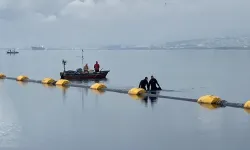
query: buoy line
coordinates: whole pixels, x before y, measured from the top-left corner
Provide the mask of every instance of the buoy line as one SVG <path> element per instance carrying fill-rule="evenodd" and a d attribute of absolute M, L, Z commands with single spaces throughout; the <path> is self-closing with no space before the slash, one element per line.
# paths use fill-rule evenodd
<path fill-rule="evenodd" d="M 198 103 L 202 105 L 209 105 L 209 107 L 213 106 L 214 107 L 227 107 L 242 108 L 247 109 L 246 111 L 250 113 L 250 100 L 245 102 L 246 103 L 239 103 L 229 102 L 225 100 L 223 100 L 219 97 L 218 96 L 210 95 L 201 96 L 201 97 L 197 99 L 193 98 L 185 98 L 181 97 L 167 96 L 155 94 L 153 94 L 141 88 L 131 88 L 130 90 L 113 88 L 109 88 L 103 83 L 96 83 L 90 86 L 88 85 L 84 85 L 80 84 L 72 83 L 68 80 L 63 79 L 55 80 L 51 78 L 44 78 L 43 80 L 39 80 L 29 79 L 29 77 L 24 75 L 21 75 L 17 77 L 8 77 L 4 74 L 0 74 L 0 79 L 5 79 L 18 81 L 23 82 L 30 82 L 44 84 L 54 86 L 73 87 L 88 88 L 102 92 L 107 91 L 119 93 L 128 94 L 131 96 L 137 96 L 139 100 L 140 99 L 144 99 L 146 97 L 153 97 L 169 99 L 185 101 Z"/>

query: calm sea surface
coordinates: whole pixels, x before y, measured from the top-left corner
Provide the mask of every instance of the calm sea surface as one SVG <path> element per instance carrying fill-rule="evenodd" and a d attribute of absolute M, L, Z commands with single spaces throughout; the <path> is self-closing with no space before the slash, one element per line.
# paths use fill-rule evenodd
<path fill-rule="evenodd" d="M 71 149 L 106 150 L 112 149 L 127 150 L 158 150 L 175 149 L 198 150 L 203 149 L 224 150 L 247 149 L 250 136 L 250 114 L 242 109 L 226 107 L 212 110 L 195 103 L 165 99 L 143 101 L 134 99 L 128 95 L 111 92 L 96 93 L 88 89 L 71 87 L 67 89 L 63 89 L 56 87 L 47 87 L 41 84 L 31 83 L 24 84 L 9 80 L 0 80 L 0 148 L 13 147 L 17 149 Z M 103 81 L 108 87 L 117 88 L 126 88 L 137 87 L 140 80 L 147 76 L 154 75 L 164 90 L 174 90 L 171 92 L 161 91 L 161 95 L 195 98 L 208 94 L 213 94 L 232 102 L 245 102 L 250 99 L 250 73 L 249 69 L 250 59 L 250 51 L 183 50 L 173 51 L 84 51 L 84 64 L 88 63 L 92 69 L 95 61 L 99 61 L 102 70 L 110 70 L 107 81 Z M 62 59 L 67 59 L 66 70 L 73 70 L 82 67 L 81 51 L 34 51 L 24 50 L 16 55 L 7 55 L 5 51 L 0 51 L 0 72 L 12 77 L 16 77 L 21 74 L 33 79 L 41 79 L 48 77 L 59 79 L 59 72 L 63 70 Z M 80 84 L 93 84 L 93 81 Z"/>

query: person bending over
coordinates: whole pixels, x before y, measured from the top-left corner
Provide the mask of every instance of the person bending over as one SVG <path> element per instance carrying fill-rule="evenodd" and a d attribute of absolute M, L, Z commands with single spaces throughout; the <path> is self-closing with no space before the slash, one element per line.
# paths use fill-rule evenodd
<path fill-rule="evenodd" d="M 158 81 L 153 77 L 155 76 L 151 76 L 151 78 L 149 82 L 150 91 L 151 90 L 155 90 L 153 91 L 157 90 L 161 90 L 161 88 L 159 84 L 158 83 Z M 158 88 L 157 87 L 156 85 L 158 85 Z"/>

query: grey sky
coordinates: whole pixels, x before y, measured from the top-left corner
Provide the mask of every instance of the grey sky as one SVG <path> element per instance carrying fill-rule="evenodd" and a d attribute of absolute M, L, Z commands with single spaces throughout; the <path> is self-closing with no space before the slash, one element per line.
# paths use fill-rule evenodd
<path fill-rule="evenodd" d="M 0 47 L 9 46 L 28 46 L 36 44 L 42 44 L 46 46 L 81 46 L 111 44 L 143 44 L 160 43 L 177 40 L 209 37 L 242 35 L 243 34 L 249 34 L 250 28 L 250 21 L 249 17 L 250 11 L 250 0 L 84 0 L 0 0 Z"/>

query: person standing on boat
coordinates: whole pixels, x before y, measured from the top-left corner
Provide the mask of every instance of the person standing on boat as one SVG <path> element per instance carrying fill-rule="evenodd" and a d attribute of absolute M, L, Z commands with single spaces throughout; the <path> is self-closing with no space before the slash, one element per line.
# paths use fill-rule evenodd
<path fill-rule="evenodd" d="M 161 90 L 161 89 L 160 85 L 159 85 L 157 80 L 155 79 L 153 75 L 152 74 L 150 81 L 149 82 L 150 90 L 155 90 L 153 91 L 157 90 Z M 157 86 L 156 85 L 158 85 L 158 89 Z"/>
<path fill-rule="evenodd" d="M 100 66 L 97 60 L 96 63 L 94 66 L 94 68 L 95 72 L 99 72 L 99 71 Z"/>
<path fill-rule="evenodd" d="M 88 69 L 88 65 L 87 63 L 84 67 L 84 73 L 88 73 L 89 67 Z"/>
<path fill-rule="evenodd" d="M 144 90 L 149 90 L 149 86 L 148 79 L 146 76 L 145 79 L 141 80 L 139 86 L 139 88 L 143 88 Z M 146 88 L 147 85 L 147 89 Z"/>

